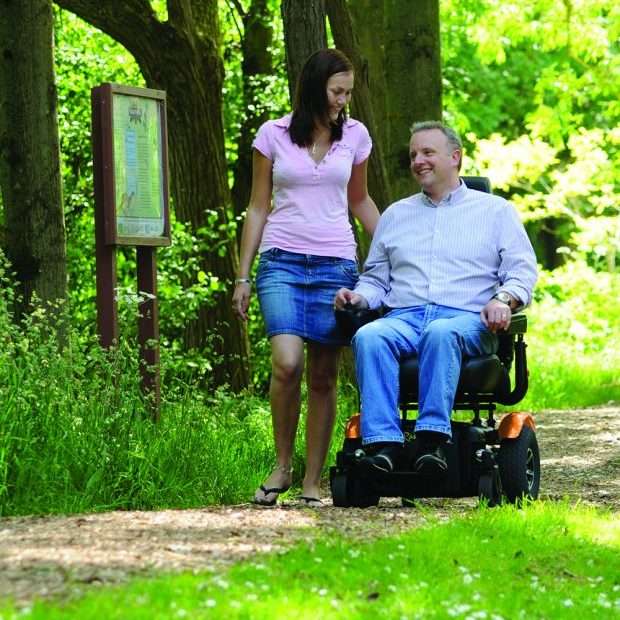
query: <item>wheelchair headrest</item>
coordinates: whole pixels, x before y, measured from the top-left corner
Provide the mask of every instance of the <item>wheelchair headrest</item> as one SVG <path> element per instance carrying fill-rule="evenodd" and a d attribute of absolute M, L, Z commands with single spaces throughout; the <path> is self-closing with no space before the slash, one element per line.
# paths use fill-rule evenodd
<path fill-rule="evenodd" d="M 491 185 L 489 177 L 475 176 L 462 176 L 462 178 L 468 188 L 475 190 L 484 192 L 488 193 L 492 193 Z"/>

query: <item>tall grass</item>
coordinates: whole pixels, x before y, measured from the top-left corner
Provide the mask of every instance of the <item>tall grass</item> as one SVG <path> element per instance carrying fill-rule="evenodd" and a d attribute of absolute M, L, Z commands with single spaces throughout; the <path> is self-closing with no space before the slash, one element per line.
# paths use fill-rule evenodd
<path fill-rule="evenodd" d="M 248 394 L 231 397 L 222 392 L 202 391 L 177 379 L 174 367 L 167 367 L 164 353 L 164 379 L 161 423 L 152 423 L 139 386 L 137 347 L 125 339 L 117 351 L 103 352 L 94 337 L 87 337 L 67 320 L 59 343 L 55 330 L 67 315 L 66 310 L 56 308 L 53 315 L 39 307 L 18 327 L 10 316 L 14 292 L 0 273 L 0 330 L 0 515 L 80 511 L 112 508 L 143 509 L 170 506 L 196 506 L 214 503 L 231 503 L 247 498 L 274 461 L 268 408 L 264 401 Z"/>
<path fill-rule="evenodd" d="M 0 514 L 67 512 L 112 508 L 135 509 L 169 506 L 197 506 L 212 503 L 233 503 L 248 495 L 256 471 L 258 476 L 272 462 L 268 411 L 262 401 L 245 394 L 235 398 L 220 394 L 208 395 L 189 388 L 165 389 L 160 423 L 154 424 L 149 417 L 137 380 L 138 371 L 135 351 L 128 346 L 107 355 L 94 344 L 77 346 L 75 334 L 70 332 L 64 350 L 58 351 L 53 338 L 47 339 L 31 325 L 29 337 L 8 343 L 0 353 Z"/>

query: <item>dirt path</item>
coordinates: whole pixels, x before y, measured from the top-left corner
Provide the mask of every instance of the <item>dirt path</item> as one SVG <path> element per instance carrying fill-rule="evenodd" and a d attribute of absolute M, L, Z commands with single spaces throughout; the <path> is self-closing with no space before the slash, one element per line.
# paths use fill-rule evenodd
<path fill-rule="evenodd" d="M 117 512 L 67 517 L 32 517 L 0 519 L 0 597 L 12 596 L 22 605 L 37 596 L 75 594 L 96 584 L 121 582 L 133 576 L 180 570 L 215 570 L 259 552 L 279 551 L 299 541 L 334 531 L 341 533 L 354 532 L 357 539 L 411 528 L 423 522 L 425 518 L 416 509 L 403 509 L 397 500 L 382 500 L 380 507 L 368 509 L 304 508 L 292 500 L 275 509 L 260 509 L 249 504 L 194 510 L 147 512 Z M 542 474 L 541 497 L 557 499 L 566 497 L 620 511 L 620 406 L 584 410 L 548 411 L 536 415 L 537 434 L 541 450 Z M 470 498 L 461 500 L 425 500 L 436 517 L 444 518 L 473 509 L 477 500 Z"/>

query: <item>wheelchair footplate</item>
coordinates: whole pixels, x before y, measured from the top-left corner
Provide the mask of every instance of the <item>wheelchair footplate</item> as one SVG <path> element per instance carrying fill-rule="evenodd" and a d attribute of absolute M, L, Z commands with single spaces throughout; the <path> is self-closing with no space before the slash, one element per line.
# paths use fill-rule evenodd
<path fill-rule="evenodd" d="M 421 452 L 421 446 L 414 434 L 415 420 L 403 420 L 403 429 L 405 436 L 405 443 L 394 472 L 371 471 L 360 463 L 365 454 L 360 437 L 345 439 L 343 449 L 337 453 L 336 465 L 330 469 L 330 481 L 334 505 L 345 507 L 365 507 L 377 505 L 380 497 L 402 497 L 405 504 L 416 498 L 435 497 L 462 497 L 479 495 L 481 480 L 491 484 L 490 495 L 499 495 L 493 487 L 499 479 L 493 448 L 488 445 L 497 442 L 497 432 L 493 429 L 473 426 L 469 423 L 452 422 L 452 440 L 443 446 L 448 471 L 435 474 L 424 474 L 413 471 L 413 465 Z"/>

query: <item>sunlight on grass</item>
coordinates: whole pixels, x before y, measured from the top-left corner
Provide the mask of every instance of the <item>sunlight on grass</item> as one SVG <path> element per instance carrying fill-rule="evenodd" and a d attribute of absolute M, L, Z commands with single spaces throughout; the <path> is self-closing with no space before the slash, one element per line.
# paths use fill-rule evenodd
<path fill-rule="evenodd" d="M 574 514 L 568 514 L 566 518 L 567 524 L 573 532 L 576 538 L 615 548 L 620 548 L 620 515 L 615 515 L 616 518 L 606 519 L 602 519 L 599 511 L 591 507 L 582 507 Z"/>

